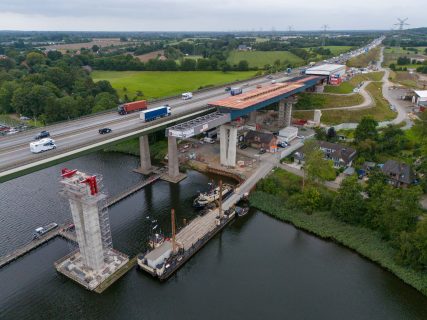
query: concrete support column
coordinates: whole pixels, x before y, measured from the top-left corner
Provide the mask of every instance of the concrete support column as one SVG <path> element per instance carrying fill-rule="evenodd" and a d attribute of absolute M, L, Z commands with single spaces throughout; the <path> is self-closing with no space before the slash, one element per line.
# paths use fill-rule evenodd
<path fill-rule="evenodd" d="M 292 122 L 292 110 L 293 102 L 289 101 L 286 104 L 284 120 L 284 123 L 285 127 L 291 126 Z"/>
<path fill-rule="evenodd" d="M 285 100 L 281 100 L 279 101 L 278 118 L 278 123 L 280 127 L 284 126 L 285 124 Z"/>
<path fill-rule="evenodd" d="M 220 164 L 226 166 L 228 165 L 227 158 L 228 142 L 229 144 L 228 137 L 228 131 L 226 126 L 222 125 L 220 127 Z"/>
<path fill-rule="evenodd" d="M 229 167 L 235 167 L 236 163 L 236 155 L 237 133 L 237 128 L 233 126 L 223 125 L 220 128 L 220 161 L 221 165 Z"/>
<path fill-rule="evenodd" d="M 252 111 L 251 113 L 250 111 L 249 118 L 249 122 L 252 123 L 256 124 L 257 112 L 258 111 Z"/>
<path fill-rule="evenodd" d="M 153 170 L 154 169 L 152 166 L 150 156 L 150 151 L 149 146 L 148 135 L 144 135 L 139 137 L 140 158 L 140 163 L 141 165 L 139 169 L 136 169 L 137 172 L 144 174 L 150 174 Z"/>
<path fill-rule="evenodd" d="M 177 145 L 176 137 L 170 136 L 168 138 L 168 174 L 171 178 L 175 177 L 179 175 L 179 163 Z"/>
<path fill-rule="evenodd" d="M 237 166 L 236 165 L 236 155 L 237 135 L 237 127 L 230 127 L 229 131 L 229 135 L 228 154 L 228 166 L 233 167 Z"/>
<path fill-rule="evenodd" d="M 83 202 L 72 199 L 69 199 L 70 206 L 74 224 L 75 225 L 76 235 L 79 246 L 79 250 L 83 261 L 85 265 L 97 271 L 101 270 L 104 265 L 104 253 L 100 226 L 98 202 Z"/>
<path fill-rule="evenodd" d="M 168 174 L 163 176 L 162 175 L 162 179 L 170 182 L 176 183 L 180 181 L 186 177 L 186 175 L 182 173 L 179 172 L 179 162 L 177 145 L 177 141 L 176 137 L 172 136 L 168 136 Z"/>

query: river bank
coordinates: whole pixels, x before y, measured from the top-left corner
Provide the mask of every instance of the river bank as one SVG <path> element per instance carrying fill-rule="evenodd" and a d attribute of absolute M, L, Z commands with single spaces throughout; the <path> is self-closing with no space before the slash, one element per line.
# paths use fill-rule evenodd
<path fill-rule="evenodd" d="M 383 241 L 378 233 L 368 229 L 343 223 L 333 218 L 330 212 L 316 212 L 310 215 L 302 212 L 297 212 L 286 208 L 282 205 L 283 199 L 260 191 L 256 191 L 250 195 L 250 202 L 252 206 L 279 220 L 289 223 L 300 229 L 302 229 L 324 239 L 331 240 L 353 250 L 362 256 L 374 262 L 395 275 L 407 284 L 413 287 L 422 293 L 427 296 L 427 274 L 407 268 L 396 263 L 394 259 L 396 252 L 387 242 Z"/>

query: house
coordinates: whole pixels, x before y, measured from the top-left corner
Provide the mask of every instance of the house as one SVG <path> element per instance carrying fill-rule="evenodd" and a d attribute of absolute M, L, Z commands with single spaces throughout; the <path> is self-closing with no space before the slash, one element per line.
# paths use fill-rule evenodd
<path fill-rule="evenodd" d="M 400 163 L 394 160 L 387 160 L 383 166 L 382 171 L 388 178 L 388 183 L 396 187 L 402 187 L 404 188 L 408 186 L 413 183 L 414 179 L 414 175 L 410 166 L 404 163 Z"/>
<path fill-rule="evenodd" d="M 246 134 L 244 139 L 247 144 L 254 148 L 260 149 L 262 148 L 269 151 L 272 151 L 276 149 L 277 142 L 277 138 L 273 134 L 250 130 Z"/>
<path fill-rule="evenodd" d="M 341 167 L 346 167 L 351 166 L 353 161 L 357 154 L 356 150 L 352 148 L 338 144 L 325 141 L 319 141 L 319 147 L 323 152 L 326 160 L 332 160 L 334 164 L 334 167 L 340 168 Z"/>
<path fill-rule="evenodd" d="M 427 106 L 427 90 L 415 90 L 414 93 L 414 95 L 412 99 L 412 103 L 416 105 L 418 107 L 420 107 L 420 111 L 424 111 L 424 110 Z"/>
<path fill-rule="evenodd" d="M 247 46 L 243 44 L 239 45 L 237 49 L 239 50 L 237 51 L 250 51 L 252 48 L 249 46 Z"/>

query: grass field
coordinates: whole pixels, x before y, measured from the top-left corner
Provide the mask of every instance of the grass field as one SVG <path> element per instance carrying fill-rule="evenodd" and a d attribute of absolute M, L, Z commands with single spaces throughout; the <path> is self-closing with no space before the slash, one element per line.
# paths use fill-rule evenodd
<path fill-rule="evenodd" d="M 390 74 L 390 79 L 391 81 L 402 85 L 411 88 L 418 89 L 422 89 L 422 87 L 418 81 L 417 75 L 416 74 L 412 74 L 406 71 L 394 71 L 396 72 L 391 71 Z"/>
<path fill-rule="evenodd" d="M 159 98 L 179 94 L 186 91 L 193 91 L 201 87 L 217 85 L 250 78 L 255 75 L 255 71 L 241 72 L 230 72 L 224 73 L 220 71 L 175 71 L 171 72 L 149 71 L 95 71 L 92 73 L 93 81 L 108 80 L 117 91 L 122 98 L 126 93 L 129 98 L 133 98 L 138 90 L 143 92 L 143 98 L 150 99 Z"/>
<path fill-rule="evenodd" d="M 396 63 L 399 56 L 400 57 L 406 56 L 410 58 L 415 58 L 418 56 L 422 55 L 426 55 L 424 51 L 427 47 L 414 47 L 418 50 L 418 54 L 413 51 L 405 50 L 403 48 L 393 47 L 388 47 L 384 49 L 384 65 L 388 66 L 392 63 Z M 414 67 L 413 65 L 407 65 L 405 66 L 410 68 Z M 416 64 L 415 66 L 416 69 Z"/>
<path fill-rule="evenodd" d="M 333 93 L 344 94 L 351 93 L 355 87 L 359 85 L 362 81 L 381 81 L 383 76 L 384 76 L 384 72 L 371 72 L 373 73 L 361 74 L 357 75 L 348 81 L 342 83 L 341 85 L 337 86 L 333 86 L 327 85 L 325 88 L 325 92 L 329 93 Z"/>
<path fill-rule="evenodd" d="M 351 46 L 326 46 L 322 47 L 322 48 L 330 50 L 334 56 L 338 55 L 342 53 L 350 51 L 353 47 Z M 311 47 L 310 49 L 312 49 Z"/>
<path fill-rule="evenodd" d="M 360 94 L 348 95 L 329 95 L 313 93 L 302 93 L 298 95 L 298 101 L 295 106 L 295 110 L 302 110 L 330 108 L 345 107 L 357 105 L 363 102 L 363 98 Z"/>
<path fill-rule="evenodd" d="M 379 82 L 373 82 L 367 86 L 367 89 L 374 99 L 375 103 L 375 107 L 367 109 L 355 110 L 336 110 L 338 111 L 330 110 L 322 111 L 322 115 L 321 122 L 327 124 L 337 124 L 349 122 L 352 123 L 357 123 L 365 116 L 370 116 L 379 121 L 391 120 L 396 117 L 396 114 L 390 110 L 388 102 L 382 97 L 381 87 L 383 83 Z M 294 117 L 300 119 L 313 119 L 313 112 L 302 112 L 294 111 Z"/>
<path fill-rule="evenodd" d="M 250 67 L 253 68 L 253 67 L 262 68 L 267 64 L 272 65 L 276 60 L 280 60 L 282 62 L 287 61 L 287 62 L 296 66 L 301 65 L 305 62 L 302 59 L 291 53 L 286 51 L 239 51 L 234 50 L 230 54 L 227 60 L 230 64 L 234 65 L 239 63 L 239 61 L 244 60 L 248 61 Z"/>

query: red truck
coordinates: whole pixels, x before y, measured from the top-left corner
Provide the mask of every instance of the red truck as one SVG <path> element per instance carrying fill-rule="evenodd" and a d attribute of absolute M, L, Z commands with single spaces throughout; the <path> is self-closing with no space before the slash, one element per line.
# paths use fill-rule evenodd
<path fill-rule="evenodd" d="M 118 108 L 118 113 L 121 115 L 123 115 L 134 112 L 142 111 L 147 109 L 147 101 L 145 100 L 139 100 L 141 101 L 136 101 L 123 104 L 119 105 Z"/>

